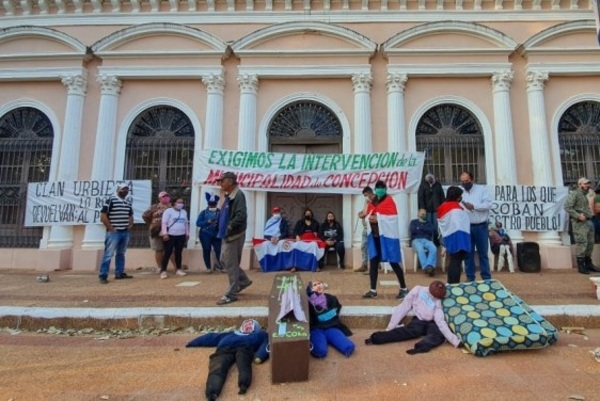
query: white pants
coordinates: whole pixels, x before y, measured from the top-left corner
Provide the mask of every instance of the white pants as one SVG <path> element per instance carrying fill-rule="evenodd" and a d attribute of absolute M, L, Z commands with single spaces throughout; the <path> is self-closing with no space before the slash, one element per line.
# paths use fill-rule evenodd
<path fill-rule="evenodd" d="M 500 250 L 498 256 L 499 259 L 498 264 L 498 271 L 500 271 L 504 268 L 505 256 L 508 261 L 508 267 L 510 272 L 513 273 L 514 271 L 514 264 L 513 257 L 511 251 L 511 247 L 508 245 L 504 244 L 500 245 Z"/>

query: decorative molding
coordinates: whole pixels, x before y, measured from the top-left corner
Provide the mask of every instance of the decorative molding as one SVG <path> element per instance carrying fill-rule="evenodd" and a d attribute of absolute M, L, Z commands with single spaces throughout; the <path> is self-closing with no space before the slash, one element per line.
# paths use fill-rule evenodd
<path fill-rule="evenodd" d="M 29 38 L 34 37 L 44 38 L 49 40 L 58 42 L 72 49 L 74 55 L 84 56 L 87 51 L 87 47 L 80 41 L 72 36 L 56 30 L 54 29 L 36 26 L 27 25 L 25 26 L 12 27 L 4 29 L 0 29 L 0 42 L 3 42 L 21 37 L 25 37 Z M 48 54 L 48 52 L 42 53 L 33 53 L 36 54 Z M 22 55 L 24 53 L 18 53 Z"/>
<path fill-rule="evenodd" d="M 408 75 L 400 73 L 388 73 L 386 76 L 386 83 L 387 93 L 398 92 L 404 92 L 406 83 L 408 79 Z"/>
<path fill-rule="evenodd" d="M 514 77 L 514 71 L 510 70 L 506 70 L 504 71 L 500 71 L 493 73 L 491 79 L 493 90 L 493 92 L 502 90 L 507 91 L 511 88 L 510 87 L 511 83 Z"/>
<path fill-rule="evenodd" d="M 553 76 L 591 76 L 600 75 L 600 64 L 591 62 L 587 63 L 580 63 L 575 62 L 571 63 L 531 63 L 526 66 L 528 72 L 538 72 L 547 73 Z"/>
<path fill-rule="evenodd" d="M 490 77 L 499 70 L 510 70 L 513 64 L 506 63 L 472 64 L 468 63 L 462 64 L 456 64 L 439 64 L 435 65 L 431 64 L 392 64 L 388 66 L 388 73 L 403 73 L 412 76 L 442 77 L 445 76 L 480 77 Z"/>
<path fill-rule="evenodd" d="M 526 75 L 526 79 L 527 91 L 538 90 L 543 90 L 545 82 L 549 79 L 549 75 L 547 72 L 537 71 L 530 71 L 529 68 Z"/>
<path fill-rule="evenodd" d="M 122 81 L 115 76 L 103 74 L 99 74 L 96 78 L 97 83 L 100 85 L 102 95 L 119 95 L 122 85 Z"/>
<path fill-rule="evenodd" d="M 215 94 L 222 95 L 224 94 L 225 82 L 223 75 L 210 74 L 203 77 L 202 82 L 206 85 L 208 94 Z"/>
<path fill-rule="evenodd" d="M 57 5 L 56 14 L 40 15 L 33 19 L 28 16 L 15 15 L 15 6 L 10 13 L 11 0 L 2 0 L 6 15 L 0 15 L 3 27 L 10 27 L 26 25 L 45 26 L 100 26 L 129 25 L 143 25 L 153 23 L 171 23 L 176 20 L 178 24 L 189 25 L 201 23 L 206 25 L 274 24 L 298 22 L 299 14 L 293 11 L 288 12 L 278 11 L 253 11 L 217 12 L 216 8 L 210 9 L 211 0 L 207 2 L 209 10 L 203 13 L 179 12 L 175 16 L 171 13 L 160 13 L 159 11 L 141 12 L 140 0 L 131 0 L 132 9 L 130 13 L 77 13 L 77 7 L 72 14 L 67 14 L 65 0 L 54 0 L 51 4 Z M 503 22 L 557 22 L 587 20 L 593 21 L 593 15 L 587 10 L 536 11 L 526 10 L 505 10 L 500 11 L 462 11 L 458 10 L 432 11 L 422 11 L 408 10 L 400 12 L 372 10 L 367 13 L 360 11 L 350 10 L 346 12 L 335 11 L 322 13 L 316 12 L 309 14 L 303 11 L 301 18 L 313 22 L 332 24 L 341 24 L 364 23 L 366 17 L 371 23 L 422 23 L 445 22 L 450 18 L 464 22 L 488 23 Z"/>
<path fill-rule="evenodd" d="M 318 22 L 297 22 L 285 23 L 273 25 L 257 30 L 234 42 L 231 46 L 232 50 L 237 54 L 243 54 L 259 43 L 263 43 L 273 38 L 295 34 L 315 32 L 325 35 L 342 39 L 356 46 L 356 50 L 361 50 L 369 54 L 374 54 L 377 49 L 377 43 L 365 36 L 357 32 L 350 29 L 326 23 Z M 275 51 L 279 54 L 286 54 L 286 51 L 280 49 Z"/>
<path fill-rule="evenodd" d="M 61 80 L 63 84 L 67 87 L 69 95 L 74 95 L 85 96 L 87 89 L 87 74 L 85 75 L 75 75 L 63 76 Z"/>
<path fill-rule="evenodd" d="M 39 11 L 40 15 L 43 15 L 48 14 L 49 6 L 49 0 L 37 0 L 37 4 Z"/>
<path fill-rule="evenodd" d="M 316 77 L 321 78 L 348 78 L 356 74 L 369 74 L 371 71 L 371 65 L 322 65 L 298 65 L 296 66 L 238 66 L 238 73 L 241 75 L 251 74 L 263 78 L 312 78 Z"/>
<path fill-rule="evenodd" d="M 124 66 L 122 67 L 99 67 L 97 72 L 101 75 L 110 75 L 122 78 L 136 79 L 137 78 L 171 78 L 175 79 L 200 78 L 211 75 L 223 75 L 223 67 L 219 66 L 199 66 L 179 67 L 157 66 Z"/>
<path fill-rule="evenodd" d="M 355 94 L 360 93 L 370 93 L 372 85 L 373 77 L 371 73 L 360 73 L 352 75 L 351 80 L 352 80 L 353 88 Z"/>
<path fill-rule="evenodd" d="M 241 93 L 252 94 L 257 94 L 258 90 L 259 81 L 257 75 L 253 74 L 241 74 L 237 77 L 237 81 L 240 88 Z"/>
<path fill-rule="evenodd" d="M 516 41 L 499 31 L 474 22 L 456 21 L 441 21 L 437 22 L 426 23 L 403 31 L 386 40 L 380 47 L 385 58 L 387 55 L 404 51 L 400 49 L 404 44 L 417 38 L 434 34 L 457 33 L 472 35 L 476 36 L 493 44 L 498 48 L 508 51 L 514 51 L 519 45 Z M 463 48 L 454 48 L 454 52 L 461 50 Z M 435 49 L 436 53 L 439 50 Z"/>
<path fill-rule="evenodd" d="M 67 67 L 63 68 L 55 67 L 34 67 L 32 68 L 6 68 L 0 69 L 0 81 L 38 81 L 61 80 L 64 76 L 87 75 L 87 70 L 81 67 Z"/>
<path fill-rule="evenodd" d="M 126 43 L 134 39 L 150 35 L 164 34 L 166 33 L 179 35 L 196 39 L 212 47 L 213 51 L 217 51 L 225 54 L 227 48 L 227 44 L 216 37 L 204 31 L 179 24 L 171 23 L 151 23 L 149 24 L 137 25 L 131 26 L 111 34 L 98 41 L 91 46 L 92 51 L 99 55 L 106 53 L 122 44 Z"/>
<path fill-rule="evenodd" d="M 572 33 L 589 31 L 596 32 L 596 26 L 593 20 L 581 20 L 577 21 L 571 21 L 555 25 L 536 34 L 523 43 L 523 49 L 522 54 L 527 54 L 538 49 L 535 48 L 552 39 Z M 564 52 L 571 50 L 571 48 L 560 47 L 560 49 Z M 598 50 L 597 45 L 594 50 Z M 580 47 L 576 47 L 575 49 L 580 49 Z"/>

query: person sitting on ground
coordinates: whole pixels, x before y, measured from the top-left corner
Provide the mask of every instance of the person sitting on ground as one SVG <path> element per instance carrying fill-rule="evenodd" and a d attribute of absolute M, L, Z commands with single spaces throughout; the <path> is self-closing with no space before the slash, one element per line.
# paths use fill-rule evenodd
<path fill-rule="evenodd" d="M 264 238 L 274 244 L 276 244 L 281 239 L 288 238 L 289 229 L 287 221 L 282 217 L 280 207 L 274 206 L 271 211 L 272 215 L 267 221 L 265 225 L 264 232 Z"/>
<path fill-rule="evenodd" d="M 429 274 L 432 278 L 435 274 L 435 268 L 437 260 L 437 249 L 434 243 L 435 230 L 429 221 L 427 221 L 427 211 L 423 209 L 418 210 L 418 219 L 413 219 L 410 223 L 410 243 L 413 249 L 417 254 L 421 267 L 425 273 Z"/>
<path fill-rule="evenodd" d="M 498 262 L 497 271 L 501 271 L 504 267 L 505 257 L 508 261 L 508 265 L 510 273 L 514 273 L 514 267 L 512 243 L 510 238 L 503 227 L 502 223 L 498 221 L 489 229 L 490 243 L 490 249 L 493 254 L 497 256 Z"/>
<path fill-rule="evenodd" d="M 428 287 L 422 286 L 415 286 L 398 306 L 394 309 L 386 331 L 375 332 L 365 340 L 365 344 L 381 344 L 404 341 L 424 336 L 425 337 L 416 343 L 413 348 L 406 351 L 410 355 L 427 352 L 443 343 L 445 339 L 455 347 L 459 347 L 461 343 L 459 338 L 451 331 L 444 318 L 441 300 L 446 296 L 446 285 L 440 281 L 434 280 Z M 398 326 L 402 320 L 411 310 L 414 316 L 408 325 Z"/>
<path fill-rule="evenodd" d="M 219 397 L 231 366 L 236 363 L 238 370 L 238 378 L 239 394 L 245 394 L 252 383 L 252 368 L 251 363 L 253 359 L 257 363 L 261 363 L 268 358 L 268 334 L 262 330 L 260 324 L 256 320 L 248 319 L 242 322 L 239 330 L 219 333 L 207 333 L 189 342 L 186 347 L 216 347 L 216 351 L 210 356 L 208 374 L 205 393 L 207 400 L 215 400 Z"/>
<path fill-rule="evenodd" d="M 295 226 L 293 234 L 296 240 L 318 240 L 319 224 L 314 218 L 312 210 L 307 207 L 304 212 L 304 218 L 298 220 Z"/>
<path fill-rule="evenodd" d="M 311 345 L 311 354 L 318 358 L 322 358 L 326 357 L 328 349 L 328 344 L 332 346 L 348 358 L 355 351 L 355 344 L 347 337 L 353 335 L 349 328 L 340 321 L 340 313 L 342 306 L 336 296 L 324 292 L 326 285 L 320 281 L 308 282 L 307 289 L 307 294 L 309 298 L 310 339 Z"/>
<path fill-rule="evenodd" d="M 217 207 L 220 196 L 206 192 L 205 195 L 208 205 L 206 209 L 202 210 L 197 217 L 196 225 L 199 229 L 199 240 L 202 247 L 204 264 L 209 274 L 217 270 L 224 273 L 219 261 L 220 259 L 222 240 L 218 236 L 218 226 L 221 210 Z M 211 268 L 211 248 L 214 252 L 216 257 L 216 264 Z"/>
<path fill-rule="evenodd" d="M 337 254 L 339 259 L 339 269 L 345 269 L 345 262 L 344 264 L 345 257 L 344 234 L 342 225 L 336 220 L 333 212 L 329 211 L 326 216 L 325 222 L 319 226 L 319 237 L 326 245 L 326 249 L 333 248 Z"/>

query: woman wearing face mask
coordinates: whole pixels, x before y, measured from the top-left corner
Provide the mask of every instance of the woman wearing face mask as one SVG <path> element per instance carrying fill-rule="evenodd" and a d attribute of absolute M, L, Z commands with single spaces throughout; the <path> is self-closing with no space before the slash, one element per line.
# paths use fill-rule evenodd
<path fill-rule="evenodd" d="M 208 273 L 218 270 L 224 273 L 224 272 L 219 262 L 220 258 L 222 240 L 218 236 L 218 226 L 221 210 L 217 207 L 220 196 L 213 194 L 207 192 L 205 195 L 208 205 L 206 209 L 202 210 L 199 214 L 195 225 L 199 228 L 199 238 L 203 252 L 203 259 Z M 214 250 L 217 262 L 215 266 L 211 269 L 211 249 Z"/>
<path fill-rule="evenodd" d="M 298 241 L 303 240 L 318 240 L 319 224 L 314 218 L 313 213 L 311 209 L 307 208 L 304 213 L 304 218 L 301 219 L 296 223 L 294 231 L 294 235 Z"/>
<path fill-rule="evenodd" d="M 149 239 L 151 248 L 155 253 L 156 268 L 158 273 L 160 272 L 162 263 L 164 247 L 164 242 L 161 236 L 162 218 L 163 213 L 171 206 L 169 193 L 165 191 L 161 191 L 158 195 L 159 202 L 153 205 L 141 215 L 148 226 L 149 230 Z M 174 268 L 175 268 L 175 263 L 173 258 L 170 259 Z"/>
<path fill-rule="evenodd" d="M 400 290 L 396 298 L 401 299 L 405 297 L 408 293 L 403 271 L 401 265 L 402 261 L 399 236 L 400 236 L 399 230 L 398 215 L 396 205 L 392 197 L 387 195 L 387 187 L 384 181 L 379 180 L 375 186 L 375 197 L 367 208 L 367 213 L 369 225 L 368 241 L 370 290 L 362 296 L 368 299 L 377 298 L 377 283 L 379 266 L 380 262 L 389 262 L 398 279 L 400 286 Z"/>
<path fill-rule="evenodd" d="M 167 279 L 168 275 L 166 270 L 169 259 L 174 250 L 176 269 L 176 275 L 185 276 L 186 274 L 182 269 L 182 252 L 186 242 L 189 238 L 189 223 L 187 213 L 184 209 L 184 200 L 181 198 L 177 198 L 174 203 L 172 208 L 167 209 L 163 214 L 162 219 L 162 223 L 161 236 L 165 244 L 164 252 L 161 267 L 161 279 Z"/>

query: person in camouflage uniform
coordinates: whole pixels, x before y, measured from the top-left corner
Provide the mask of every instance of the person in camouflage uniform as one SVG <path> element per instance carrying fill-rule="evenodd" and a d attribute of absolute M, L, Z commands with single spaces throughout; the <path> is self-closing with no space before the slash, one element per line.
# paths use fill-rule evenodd
<path fill-rule="evenodd" d="M 578 272 L 582 274 L 588 274 L 593 271 L 600 272 L 600 269 L 593 265 L 591 258 L 594 246 L 594 228 L 591 220 L 593 215 L 587 196 L 588 191 L 591 185 L 591 181 L 585 177 L 578 180 L 577 188 L 569 193 L 565 205 L 565 210 L 569 215 L 574 239 L 576 246 L 576 253 Z"/>

